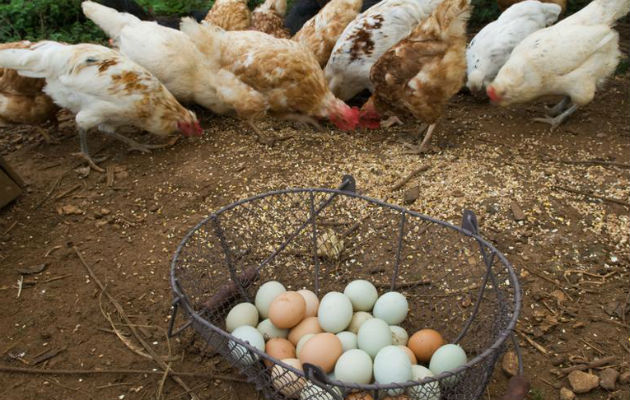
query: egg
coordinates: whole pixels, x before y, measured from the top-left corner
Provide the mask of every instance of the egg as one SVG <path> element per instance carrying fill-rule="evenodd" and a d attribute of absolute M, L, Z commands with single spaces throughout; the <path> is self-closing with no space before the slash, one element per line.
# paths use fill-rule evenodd
<path fill-rule="evenodd" d="M 379 297 L 374 305 L 373 314 L 375 318 L 379 318 L 391 325 L 396 325 L 402 322 L 407 315 L 409 307 L 406 299 L 400 292 L 388 292 Z"/>
<path fill-rule="evenodd" d="M 320 325 L 325 332 L 337 333 L 343 331 L 349 324 L 353 316 L 352 309 L 352 304 L 347 296 L 339 292 L 328 292 L 322 299 L 318 311 L 318 317 Z"/>
<path fill-rule="evenodd" d="M 264 351 L 265 347 L 264 339 L 261 333 L 256 328 L 246 325 L 237 328 L 231 333 L 234 337 L 246 342 L 260 351 Z M 258 355 L 249 351 L 246 347 L 231 340 L 227 343 L 230 350 L 230 355 L 236 363 L 244 366 L 253 364 L 255 362 L 259 359 Z"/>
<path fill-rule="evenodd" d="M 373 398 L 369 393 L 365 392 L 354 392 L 346 396 L 344 400 L 373 400 Z"/>
<path fill-rule="evenodd" d="M 408 346 L 414 353 L 419 362 L 428 362 L 435 351 L 441 346 L 445 344 L 443 337 L 436 331 L 432 329 L 422 329 L 412 335 L 408 342 Z"/>
<path fill-rule="evenodd" d="M 334 334 L 325 332 L 327 333 L 320 333 L 315 335 L 304 344 L 300 352 L 299 358 L 302 363 L 311 363 L 321 368 L 326 374 L 332 371 L 337 360 L 342 353 L 342 348 L 341 341 Z"/>
<path fill-rule="evenodd" d="M 357 334 L 362 324 L 366 321 L 373 318 L 373 317 L 370 313 L 361 311 L 359 311 L 354 313 L 347 330 L 353 333 Z"/>
<path fill-rule="evenodd" d="M 357 342 L 358 348 L 367 352 L 371 357 L 375 357 L 378 352 L 383 348 L 392 344 L 392 336 L 388 325 L 382 319 L 373 318 L 364 322 L 359 330 Z"/>
<path fill-rule="evenodd" d="M 357 347 L 357 335 L 351 332 L 347 331 L 343 331 L 336 334 L 336 335 L 340 340 L 342 344 L 343 352 L 345 352 L 351 349 L 356 349 Z"/>
<path fill-rule="evenodd" d="M 357 349 L 352 349 L 343 353 L 336 362 L 335 369 L 335 376 L 337 380 L 345 383 L 368 384 L 372 381 L 372 371 L 373 365 L 371 357 L 365 351 Z"/>
<path fill-rule="evenodd" d="M 407 355 L 412 365 L 417 364 L 417 360 L 414 353 L 408 347 L 401 345 L 397 345 L 397 347 L 401 348 Z"/>
<path fill-rule="evenodd" d="M 406 346 L 408 342 L 408 334 L 405 329 L 399 326 L 393 325 L 389 327 L 392 334 L 392 344 L 395 345 L 401 345 Z"/>
<path fill-rule="evenodd" d="M 298 358 L 304 345 L 311 337 L 315 336 L 315 334 L 306 334 L 300 339 L 296 346 L 296 354 Z"/>
<path fill-rule="evenodd" d="M 376 288 L 373 284 L 366 280 L 354 280 L 348 284 L 344 290 L 344 294 L 350 299 L 354 311 L 370 311 L 374 305 L 378 297 L 378 293 Z"/>
<path fill-rule="evenodd" d="M 411 380 L 412 375 L 411 370 L 411 363 L 406 353 L 401 348 L 391 345 L 383 348 L 379 351 L 374 360 L 374 377 L 376 382 L 380 384 L 401 383 Z M 386 392 L 391 396 L 397 395 L 402 393 L 404 389 L 390 389 Z"/>
<path fill-rule="evenodd" d="M 287 397 L 296 397 L 301 391 L 306 384 L 305 378 L 300 376 L 279 364 L 275 364 L 272 369 L 271 374 L 271 381 L 274 388 Z M 289 366 L 301 371 L 303 370 L 302 364 L 298 359 L 292 358 L 282 359 L 281 361 Z"/>
<path fill-rule="evenodd" d="M 319 300 L 316 294 L 311 291 L 306 289 L 298 290 L 298 292 L 304 299 L 306 303 L 306 311 L 305 316 L 306 318 L 311 317 L 317 316 L 317 313 L 319 305 Z"/>
<path fill-rule="evenodd" d="M 285 287 L 280 283 L 276 281 L 269 281 L 261 285 L 256 294 L 255 299 L 255 305 L 260 315 L 263 319 L 268 317 L 268 311 L 271 304 L 274 299 L 279 295 L 287 291 L 286 290 Z"/>
<path fill-rule="evenodd" d="M 336 386 L 326 385 L 326 389 L 322 388 L 315 384 L 308 382 L 300 393 L 300 400 L 335 400 L 338 398 L 331 394 L 331 392 L 339 397 L 343 397 L 341 390 Z"/>
<path fill-rule="evenodd" d="M 244 326 L 245 325 L 255 327 L 258 323 L 258 312 L 256 308 L 253 304 L 249 303 L 239 303 L 231 309 L 226 318 L 226 330 L 231 333 L 235 329 L 240 326 Z"/>
<path fill-rule="evenodd" d="M 311 333 L 315 334 L 323 331 L 320 326 L 319 321 L 317 317 L 310 317 L 304 319 L 297 325 L 290 330 L 288 337 L 289 341 L 295 345 L 299 342 L 300 338 L 307 334 Z"/>
<path fill-rule="evenodd" d="M 429 368 L 434 375 L 438 375 L 443 372 L 453 370 L 467 363 L 467 357 L 465 352 L 458 344 L 445 344 L 435 351 L 432 356 L 429 364 Z M 441 380 L 445 384 L 453 384 L 458 381 L 458 377 L 453 377 Z"/>
<path fill-rule="evenodd" d="M 262 333 L 265 340 L 268 340 L 272 338 L 287 338 L 289 331 L 288 329 L 281 329 L 274 326 L 270 319 L 267 318 L 258 324 L 257 329 Z"/>
<path fill-rule="evenodd" d="M 408 391 L 412 399 L 423 400 L 439 400 L 441 394 L 438 380 L 430 383 L 426 383 L 420 386 L 412 387 Z M 426 367 L 419 365 L 412 365 L 412 379 L 415 381 L 421 381 L 428 377 L 434 377 L 434 374 Z"/>
<path fill-rule="evenodd" d="M 291 328 L 297 325 L 304 317 L 306 309 L 306 303 L 303 297 L 296 292 L 288 291 L 279 295 L 274 299 L 269 307 L 269 318 L 275 326 L 282 329 Z"/>
<path fill-rule="evenodd" d="M 265 346 L 265 352 L 272 357 L 279 360 L 286 359 L 291 359 L 296 358 L 295 348 L 291 342 L 286 339 L 280 338 L 273 338 L 268 341 Z M 268 367 L 272 364 L 270 360 L 263 360 Z"/>

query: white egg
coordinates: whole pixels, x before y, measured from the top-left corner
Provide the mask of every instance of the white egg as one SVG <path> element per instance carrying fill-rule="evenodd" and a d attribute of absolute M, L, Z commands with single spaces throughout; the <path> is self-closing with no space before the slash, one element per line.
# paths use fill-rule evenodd
<path fill-rule="evenodd" d="M 379 351 L 374 360 L 374 377 L 376 382 L 380 384 L 401 383 L 407 382 L 412 379 L 411 363 L 406 353 L 400 348 L 396 346 L 386 346 Z M 400 394 L 405 390 L 401 389 L 391 389 L 386 392 L 392 396 Z"/>
<path fill-rule="evenodd" d="M 257 329 L 262 333 L 265 340 L 268 340 L 274 338 L 287 338 L 289 331 L 288 329 L 282 329 L 278 328 L 273 324 L 269 318 L 268 318 L 258 323 Z"/>
<path fill-rule="evenodd" d="M 350 323 L 347 329 L 349 331 L 356 334 L 359 330 L 362 324 L 366 321 L 373 318 L 371 314 L 367 312 L 360 311 L 354 313 Z"/>
<path fill-rule="evenodd" d="M 231 309 L 226 318 L 226 330 L 230 332 L 239 327 L 244 325 L 255 327 L 258 322 L 258 312 L 256 308 L 253 304 L 249 303 L 239 303 Z"/>
<path fill-rule="evenodd" d="M 256 328 L 249 326 L 242 326 L 235 329 L 232 333 L 233 336 L 243 341 L 247 342 L 252 346 L 261 351 L 264 351 L 265 343 L 263 336 Z M 250 351 L 244 346 L 239 344 L 234 341 L 229 341 L 228 346 L 232 358 L 240 365 L 250 365 L 257 361 L 259 357 L 258 355 Z"/>
<path fill-rule="evenodd" d="M 409 336 L 405 329 L 399 326 L 393 325 L 389 327 L 392 334 L 392 344 L 395 345 L 401 345 L 405 346 L 407 345 Z"/>
<path fill-rule="evenodd" d="M 392 344 L 392 335 L 388 325 L 383 320 L 376 318 L 365 321 L 359 330 L 357 344 L 358 342 L 358 348 L 368 353 L 371 357 L 375 357 L 378 352 L 383 348 Z"/>
<path fill-rule="evenodd" d="M 467 363 L 467 357 L 465 352 L 458 344 L 446 344 L 437 349 L 432 356 L 429 364 L 429 368 L 434 375 L 438 375 L 443 372 L 453 370 Z M 456 383 L 459 378 L 454 376 L 450 378 L 444 379 L 440 382 L 451 385 Z"/>
<path fill-rule="evenodd" d="M 373 312 L 374 318 L 379 318 L 391 325 L 396 325 L 402 322 L 407 315 L 409 307 L 406 298 L 401 294 L 397 292 L 388 292 L 379 297 L 374 306 Z"/>
<path fill-rule="evenodd" d="M 260 317 L 264 319 L 268 317 L 268 312 L 270 305 L 275 298 L 286 291 L 285 287 L 280 283 L 276 281 L 269 281 L 261 285 L 256 294 L 255 299 L 255 305 L 258 310 Z"/>
<path fill-rule="evenodd" d="M 441 394 L 439 386 L 439 382 L 435 381 L 436 382 L 426 383 L 421 386 L 412 387 L 412 388 L 408 390 L 409 395 L 412 399 L 423 400 L 439 400 Z M 415 381 L 421 381 L 425 378 L 430 377 L 434 377 L 434 374 L 427 368 L 421 365 L 412 365 L 412 379 Z"/>
<path fill-rule="evenodd" d="M 343 395 L 340 389 L 336 386 L 327 386 L 327 390 L 323 389 L 317 385 L 312 383 L 308 382 L 302 390 L 300 394 L 300 400 L 336 400 L 334 396 L 329 393 L 330 390 L 332 392 L 343 399 Z"/>
<path fill-rule="evenodd" d="M 353 316 L 352 309 L 352 304 L 346 295 L 338 292 L 329 292 L 321 300 L 318 311 L 318 317 L 319 323 L 322 329 L 327 332 L 336 333 L 343 331 L 349 324 Z"/>
<path fill-rule="evenodd" d="M 372 360 L 369 354 L 362 350 L 356 349 L 352 349 L 343 353 L 337 361 L 335 367 L 335 376 L 337 380 L 348 383 L 369 384 L 372 378 Z"/>
<path fill-rule="evenodd" d="M 307 334 L 301 337 L 296 346 L 296 356 L 299 358 L 300 353 L 304 345 L 309 339 L 315 335 L 315 334 L 310 333 L 312 334 Z"/>
<path fill-rule="evenodd" d="M 354 311 L 367 311 L 371 310 L 378 297 L 378 293 L 376 288 L 373 284 L 366 280 L 354 280 L 347 285 L 344 291 L 344 293 L 351 301 Z"/>
<path fill-rule="evenodd" d="M 336 334 L 336 335 L 340 340 L 342 344 L 342 345 L 343 352 L 345 352 L 352 349 L 356 349 L 357 347 L 357 335 L 351 332 L 347 331 L 343 331 Z"/>

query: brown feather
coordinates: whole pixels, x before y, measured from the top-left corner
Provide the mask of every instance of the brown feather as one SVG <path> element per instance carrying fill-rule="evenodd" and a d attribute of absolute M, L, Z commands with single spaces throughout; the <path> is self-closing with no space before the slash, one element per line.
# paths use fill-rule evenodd
<path fill-rule="evenodd" d="M 226 30 L 246 30 L 251 24 L 251 14 L 246 1 L 238 0 L 217 0 L 206 16 L 205 20 Z"/>

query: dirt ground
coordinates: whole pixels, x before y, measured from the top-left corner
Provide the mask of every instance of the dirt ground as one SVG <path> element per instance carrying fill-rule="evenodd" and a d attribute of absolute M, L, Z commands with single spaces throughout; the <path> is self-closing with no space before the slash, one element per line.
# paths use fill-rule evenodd
<path fill-rule="evenodd" d="M 271 147 L 260 144 L 235 120 L 203 115 L 204 137 L 181 141 L 171 148 L 147 154 L 127 153 L 122 145 L 100 134 L 93 134 L 89 142 L 93 153 L 106 157 L 107 175 L 94 172 L 83 178 L 79 160 L 70 155 L 79 148 L 72 121 L 66 121 L 51 135 L 58 144 L 46 144 L 32 128 L 16 128 L 0 131 L 0 152 L 27 182 L 26 192 L 13 204 L 0 211 L 0 366 L 77 370 L 118 369 L 144 370 L 148 373 L 61 375 L 0 372 L 0 399 L 150 399 L 161 393 L 165 399 L 187 399 L 185 391 L 169 378 L 163 381 L 157 364 L 125 346 L 105 317 L 110 317 L 126 342 L 137 350 L 138 345 L 77 257 L 75 246 L 156 353 L 166 355 L 171 347 L 172 370 L 237 377 L 223 361 L 206 353 L 192 331 L 167 342 L 164 335 L 170 316 L 169 261 L 185 233 L 213 210 L 254 194 L 287 187 L 336 187 L 344 173 L 353 174 L 361 192 L 459 225 L 463 208 L 477 212 L 482 234 L 507 256 L 519 273 L 524 299 L 518 330 L 525 361 L 525 372 L 533 384 L 529 399 L 556 399 L 561 386 L 570 387 L 561 368 L 613 355 L 608 365 L 621 373 L 629 372 L 629 263 L 630 126 L 628 118 L 630 80 L 627 75 L 613 78 L 590 105 L 580 110 L 555 132 L 530 120 L 544 112 L 542 101 L 501 110 L 464 94 L 456 95 L 435 132 L 432 152 L 422 156 L 404 153 L 417 124 L 370 132 L 312 131 L 281 122 L 265 121 L 261 125 L 266 131 L 289 137 Z M 239 382 L 198 376 L 180 377 L 202 399 L 254 399 L 254 389 Z M 594 389 L 579 399 L 628 399 L 628 384 L 617 383 L 615 390 Z M 484 399 L 499 399 L 508 380 L 498 364 Z M 390 188 L 423 164 L 430 168 L 409 181 L 402 189 L 392 192 Z M 418 199 L 405 205 L 405 192 L 418 186 Z"/>

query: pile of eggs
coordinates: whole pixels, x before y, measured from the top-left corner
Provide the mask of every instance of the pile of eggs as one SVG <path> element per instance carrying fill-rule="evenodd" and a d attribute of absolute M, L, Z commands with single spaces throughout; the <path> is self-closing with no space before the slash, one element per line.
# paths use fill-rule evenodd
<path fill-rule="evenodd" d="M 367 280 L 356 280 L 349 283 L 343 292 L 329 292 L 320 300 L 311 290 L 288 291 L 277 281 L 265 282 L 257 291 L 254 304 L 241 302 L 232 308 L 226 318 L 226 330 L 239 339 L 298 370 L 306 363 L 318 366 L 333 380 L 356 384 L 388 384 L 422 380 L 459 367 L 467 363 L 467 355 L 458 344 L 446 344 L 440 333 L 432 329 L 422 329 L 409 336 L 406 330 L 400 326 L 407 316 L 409 307 L 406 298 L 400 292 L 388 292 L 379 296 L 376 287 Z M 271 368 L 271 381 L 276 389 L 288 397 L 308 398 L 320 389 L 281 366 L 264 359 L 266 365 Z M 229 346 L 232 357 L 242 366 L 254 364 L 259 357 L 232 341 Z M 440 389 L 437 382 L 425 384 L 424 392 L 430 391 L 430 395 L 418 393 L 415 397 L 413 388 L 400 398 L 440 399 Z M 389 397 L 402 394 L 401 389 L 387 390 Z M 361 398 L 370 400 L 371 396 L 365 392 Z M 320 393 L 319 398 L 333 398 Z M 357 398 L 355 393 L 346 399 Z"/>

